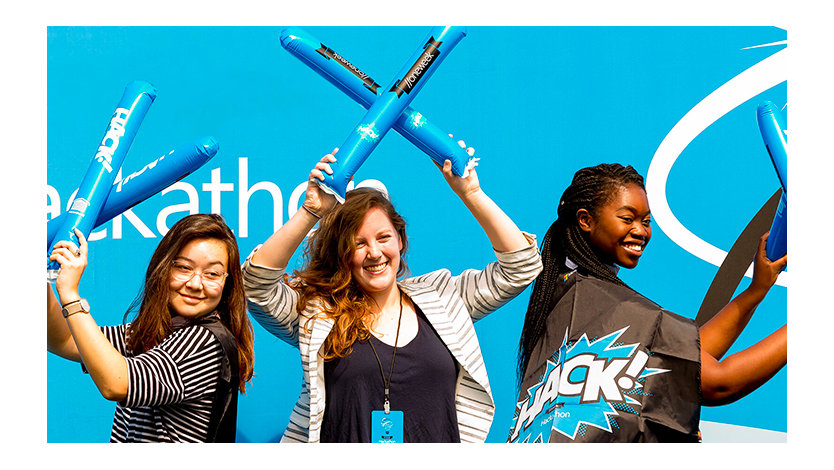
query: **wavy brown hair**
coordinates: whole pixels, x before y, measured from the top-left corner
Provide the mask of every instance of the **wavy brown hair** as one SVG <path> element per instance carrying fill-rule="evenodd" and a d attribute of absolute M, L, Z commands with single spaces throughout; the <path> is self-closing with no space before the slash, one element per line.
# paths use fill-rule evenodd
<path fill-rule="evenodd" d="M 367 340 L 370 333 L 363 319 L 374 307 L 373 301 L 353 280 L 350 264 L 355 248 L 355 235 L 370 210 L 375 207 L 383 210 L 393 225 L 402 243 L 401 257 L 397 278 L 409 273 L 404 257 L 407 250 L 406 222 L 383 193 L 372 188 L 359 188 L 347 192 L 344 202 L 321 219 L 318 229 L 310 236 L 304 250 L 304 268 L 294 271 L 291 285 L 299 291 L 300 297 L 297 308 L 299 313 L 303 312 L 308 302 L 318 300 L 326 316 L 334 321 L 334 326 L 323 345 L 321 354 L 324 359 L 343 357 L 350 353 L 354 342 Z"/>
<path fill-rule="evenodd" d="M 170 280 L 173 261 L 188 243 L 197 239 L 217 239 L 225 245 L 228 255 L 228 274 L 220 301 L 216 310 L 223 324 L 236 339 L 239 370 L 239 389 L 245 393 L 245 382 L 250 381 L 253 375 L 254 354 L 253 349 L 253 330 L 246 312 L 245 300 L 239 252 L 235 236 L 219 214 L 194 214 L 185 217 L 174 224 L 161 241 L 151 257 L 146 273 L 143 287 L 125 314 L 125 323 L 131 311 L 136 311 L 135 317 L 130 323 L 127 330 L 126 346 L 134 355 L 146 352 L 160 343 L 173 332 L 171 311 L 169 306 Z"/>

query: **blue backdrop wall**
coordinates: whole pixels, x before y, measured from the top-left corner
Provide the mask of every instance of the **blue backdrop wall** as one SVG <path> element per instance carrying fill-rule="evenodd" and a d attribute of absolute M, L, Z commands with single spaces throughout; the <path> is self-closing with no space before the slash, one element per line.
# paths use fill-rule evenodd
<path fill-rule="evenodd" d="M 779 185 L 756 124 L 755 107 L 765 99 L 786 106 L 785 30 L 767 27 L 473 27 L 411 104 L 436 124 L 475 148 L 481 160 L 477 170 L 483 188 L 523 229 L 542 237 L 555 216 L 557 200 L 577 169 L 605 161 L 631 164 L 646 176 L 655 220 L 653 239 L 638 268 L 620 275 L 631 286 L 671 311 L 694 318 L 723 258 L 743 229 Z M 249 253 L 297 210 L 307 175 L 314 162 L 344 141 L 365 110 L 280 47 L 280 27 L 50 27 L 47 31 L 47 220 L 65 212 L 126 84 L 140 78 L 159 90 L 124 163 L 125 176 L 179 145 L 201 136 L 213 136 L 221 146 L 217 155 L 198 171 L 101 227 L 92 237 L 90 264 L 80 287 L 100 325 L 119 323 L 140 286 L 150 255 L 167 228 L 189 212 L 221 212 L 238 237 L 242 253 Z M 390 132 L 358 172 L 354 181 L 380 180 L 407 221 L 410 241 L 409 266 L 415 275 L 446 266 L 454 272 L 485 265 L 494 258 L 489 242 L 428 157 L 398 134 Z M 255 325 L 255 378 L 239 405 L 238 442 L 278 441 L 301 386 L 298 352 Z M 47 441 L 52 442 L 102 442 L 108 439 L 114 404 L 103 400 L 78 365 L 50 355 L 47 360 Z M 517 395 L 515 375 L 516 348 L 530 289 L 476 326 L 498 409 L 488 441 L 504 442 L 510 427 Z M 305 29 L 384 85 L 390 81 L 429 31 L 423 27 L 310 27 Z M 702 409 L 702 420 L 783 432 L 787 430 L 786 369 L 761 388 L 733 405 Z M 733 350 L 748 346 L 786 323 L 786 271 L 761 306 Z"/>

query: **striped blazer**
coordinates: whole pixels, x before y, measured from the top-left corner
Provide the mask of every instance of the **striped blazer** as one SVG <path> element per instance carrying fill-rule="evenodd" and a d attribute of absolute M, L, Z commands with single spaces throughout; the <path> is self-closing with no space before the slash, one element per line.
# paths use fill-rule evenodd
<path fill-rule="evenodd" d="M 461 442 L 484 442 L 491 426 L 495 408 L 485 366 L 473 323 L 499 308 L 524 290 L 536 277 L 541 270 L 541 259 L 533 236 L 528 235 L 531 244 L 523 249 L 507 253 L 496 252 L 497 262 L 492 262 L 483 271 L 467 270 L 455 277 L 446 268 L 402 281 L 398 285 L 423 312 L 459 365 L 455 402 Z M 251 263 L 251 254 L 243 266 L 244 282 L 250 315 L 268 331 L 290 344 L 299 348 L 303 370 L 303 386 L 281 442 L 319 442 L 320 433 L 326 400 L 324 362 L 317 354 L 333 326 L 333 321 L 324 317 L 319 303 L 309 302 L 301 315 L 297 310 L 298 293 L 281 281 L 285 270 L 268 268 Z"/>

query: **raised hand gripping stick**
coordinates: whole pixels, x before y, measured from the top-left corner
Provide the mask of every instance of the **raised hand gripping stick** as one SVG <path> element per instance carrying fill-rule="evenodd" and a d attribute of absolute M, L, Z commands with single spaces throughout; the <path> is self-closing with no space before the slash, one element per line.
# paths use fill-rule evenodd
<path fill-rule="evenodd" d="M 465 27 L 433 27 L 426 39 L 401 70 L 383 95 L 376 99 L 340 148 L 338 162 L 331 164 L 333 175 L 325 175 L 325 180 L 318 184 L 326 191 L 334 195 L 340 202 L 344 201 L 347 184 L 361 165 L 404 111 L 414 97 L 424 85 L 450 51 L 465 35 Z"/>
<path fill-rule="evenodd" d="M 81 182 L 76 196 L 61 225 L 56 231 L 54 241 L 67 240 L 78 243 L 73 229 L 78 228 L 85 236 L 89 235 L 108 196 L 118 171 L 141 123 L 146 113 L 156 96 L 156 89 L 145 81 L 135 81 L 128 84 L 118 105 L 111 118 L 104 136 Z M 54 261 L 48 261 L 47 270 L 47 280 L 55 281 L 60 265 Z"/>
<path fill-rule="evenodd" d="M 367 109 L 384 93 L 383 88 L 371 77 L 341 55 L 334 51 L 300 28 L 286 28 L 281 33 L 281 44 L 285 49 L 358 103 Z M 465 177 L 475 162 L 448 134 L 432 123 L 421 113 L 407 106 L 394 123 L 393 129 L 427 154 L 441 167 L 448 158 L 452 164 L 452 171 L 455 175 Z"/>
<path fill-rule="evenodd" d="M 774 217 L 766 245 L 766 255 L 771 260 L 777 260 L 787 253 L 787 145 L 784 121 L 778 108 L 771 102 L 767 101 L 759 105 L 757 109 L 757 120 L 760 131 L 767 150 L 776 171 L 783 190 L 776 213 Z"/>

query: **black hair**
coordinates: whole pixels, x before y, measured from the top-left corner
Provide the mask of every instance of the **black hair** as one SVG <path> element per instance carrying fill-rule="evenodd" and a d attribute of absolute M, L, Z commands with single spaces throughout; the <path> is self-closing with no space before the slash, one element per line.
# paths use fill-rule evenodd
<path fill-rule="evenodd" d="M 533 285 L 519 345 L 518 372 L 518 382 L 521 383 L 533 349 L 545 330 L 547 317 L 558 301 L 554 295 L 559 277 L 570 271 L 565 264 L 567 257 L 578 265 L 577 271 L 618 285 L 627 286 L 601 259 L 589 242 L 587 235 L 578 225 L 577 211 L 583 208 L 596 218 L 600 208 L 609 202 L 619 188 L 633 183 L 645 191 L 644 180 L 633 167 L 616 164 L 601 164 L 593 167 L 584 168 L 576 172 L 571 183 L 562 195 L 557 210 L 557 218 L 550 227 L 542 241 L 541 252 L 543 268 Z"/>

